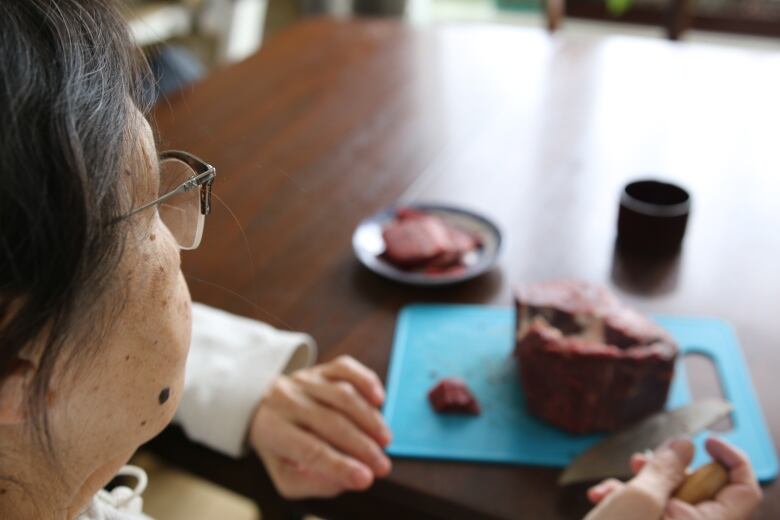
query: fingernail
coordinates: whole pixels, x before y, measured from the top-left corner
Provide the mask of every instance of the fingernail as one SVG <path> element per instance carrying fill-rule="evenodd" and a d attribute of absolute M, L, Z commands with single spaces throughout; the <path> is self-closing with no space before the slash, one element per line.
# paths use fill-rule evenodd
<path fill-rule="evenodd" d="M 379 473 L 384 476 L 390 469 L 390 462 L 388 458 L 382 455 L 375 458 L 375 464 L 379 469 Z"/>
<path fill-rule="evenodd" d="M 366 467 L 362 466 L 356 466 L 352 469 L 350 478 L 353 485 L 359 488 L 363 488 L 370 484 L 373 477 L 371 472 Z"/>
<path fill-rule="evenodd" d="M 380 433 L 380 436 L 384 446 L 385 446 L 389 445 L 392 439 L 392 434 L 389 429 L 385 426 L 384 425 Z"/>
<path fill-rule="evenodd" d="M 660 449 L 672 451 L 679 460 L 686 463 L 690 457 L 692 449 L 690 439 L 686 437 L 677 437 L 668 440 L 661 445 Z"/>

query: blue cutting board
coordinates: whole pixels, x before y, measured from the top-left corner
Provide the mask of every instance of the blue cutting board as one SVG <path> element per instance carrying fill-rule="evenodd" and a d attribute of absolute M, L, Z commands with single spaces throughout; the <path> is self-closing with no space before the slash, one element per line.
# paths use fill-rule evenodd
<path fill-rule="evenodd" d="M 513 308 L 472 305 L 442 305 L 416 304 L 402 308 L 397 325 L 390 366 L 384 414 L 393 433 L 393 441 L 386 451 L 393 456 L 525 464 L 563 467 L 569 464 L 576 455 L 600 439 L 601 435 L 576 436 L 565 433 L 532 417 L 527 413 L 515 361 L 512 357 L 515 315 Z M 699 353 L 710 357 L 714 363 L 725 395 L 734 405 L 733 430 L 719 435 L 748 453 L 759 480 L 774 480 L 778 471 L 777 456 L 736 337 L 728 323 L 717 319 L 659 316 L 655 319 L 677 339 L 683 353 Z M 460 377 L 467 382 L 481 403 L 482 413 L 478 416 L 439 415 L 433 412 L 427 398 L 428 391 L 441 377 Z M 673 382 L 667 407 L 674 408 L 687 404 L 691 399 L 684 368 L 680 364 Z M 708 458 L 702 447 L 707 432 L 695 437 L 698 445 L 694 466 L 707 462 Z"/>

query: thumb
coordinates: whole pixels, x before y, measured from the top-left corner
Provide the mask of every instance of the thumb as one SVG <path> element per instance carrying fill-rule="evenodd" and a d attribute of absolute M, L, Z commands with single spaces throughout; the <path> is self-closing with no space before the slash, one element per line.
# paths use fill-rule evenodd
<path fill-rule="evenodd" d="M 653 455 L 647 462 L 635 478 L 631 481 L 631 485 L 644 491 L 650 495 L 661 504 L 665 504 L 673 492 L 682 482 L 686 475 L 686 469 L 693 457 L 694 449 L 692 442 L 687 438 L 682 437 L 667 441 L 654 451 Z"/>

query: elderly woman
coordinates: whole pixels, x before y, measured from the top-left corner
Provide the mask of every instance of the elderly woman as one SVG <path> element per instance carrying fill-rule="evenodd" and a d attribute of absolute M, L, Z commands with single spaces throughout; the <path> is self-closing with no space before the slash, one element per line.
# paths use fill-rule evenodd
<path fill-rule="evenodd" d="M 155 436 L 170 422 L 182 400 L 178 419 L 192 437 L 228 454 L 240 455 L 247 444 L 259 454 L 279 490 L 287 496 L 331 496 L 343 491 L 364 489 L 391 469 L 382 448 L 391 438 L 378 410 L 385 394 L 376 374 L 348 357 L 286 376 L 280 374 L 306 365 L 313 356 L 311 339 L 302 334 L 285 333 L 202 306 L 193 306 L 180 267 L 180 249 L 198 246 L 215 173 L 213 168 L 186 152 L 158 153 L 141 109 L 144 72 L 121 17 L 104 0 L 3 0 L 0 21 L 0 50 L 4 70 L 0 76 L 0 113 L 4 122 L 0 144 L 2 176 L 0 198 L 0 518 L 104 518 L 113 509 L 139 509 L 136 494 L 97 493 L 121 469 L 138 446 Z M 184 376 L 193 323 L 191 370 Z"/>
<path fill-rule="evenodd" d="M 366 488 L 391 470 L 382 449 L 391 438 L 378 410 L 385 393 L 376 374 L 349 357 L 306 369 L 313 356 L 313 340 L 304 334 L 277 331 L 263 324 L 192 303 L 180 267 L 180 250 L 198 246 L 216 174 L 212 166 L 185 152 L 158 152 L 143 113 L 143 68 L 120 16 L 107 0 L 3 0 L 0 21 L 0 112 L 3 124 L 0 149 L 0 518 L 71 519 L 143 519 L 141 495 L 145 474 L 124 464 L 139 446 L 159 433 L 171 420 L 178 420 L 192 437 L 226 453 L 239 456 L 247 446 L 257 452 L 281 493 L 287 497 L 326 496 Z M 598 518 L 624 518 L 627 505 L 639 503 L 658 518 L 689 460 L 689 445 L 664 447 L 646 464 L 632 484 L 609 482 L 592 491 L 591 498 L 602 503 Z M 666 513 L 687 518 L 740 519 L 757 503 L 757 488 L 745 458 L 725 444 L 714 442 L 710 452 L 731 468 L 733 482 L 708 510 L 671 504 Z M 102 487 L 116 474 L 134 474 L 140 481 L 134 490 L 118 488 L 106 493 Z"/>

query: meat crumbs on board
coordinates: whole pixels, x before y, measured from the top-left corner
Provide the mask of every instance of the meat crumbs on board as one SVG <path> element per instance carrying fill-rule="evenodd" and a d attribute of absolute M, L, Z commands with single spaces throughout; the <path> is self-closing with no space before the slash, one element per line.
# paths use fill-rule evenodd
<path fill-rule="evenodd" d="M 474 415 L 479 415 L 481 411 L 480 406 L 474 395 L 463 380 L 456 378 L 444 378 L 437 383 L 428 393 L 429 400 L 432 406 L 437 413 L 454 413 Z"/>

